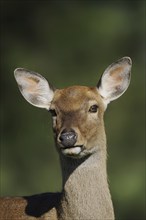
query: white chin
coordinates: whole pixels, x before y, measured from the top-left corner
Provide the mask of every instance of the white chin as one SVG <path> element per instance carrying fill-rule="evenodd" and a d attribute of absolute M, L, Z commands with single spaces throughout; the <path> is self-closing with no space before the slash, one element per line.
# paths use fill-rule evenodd
<path fill-rule="evenodd" d="M 65 155 L 71 156 L 75 156 L 79 154 L 80 154 L 81 150 L 82 152 L 81 147 L 77 146 L 79 147 L 74 147 L 70 148 L 62 149 L 62 153 Z"/>

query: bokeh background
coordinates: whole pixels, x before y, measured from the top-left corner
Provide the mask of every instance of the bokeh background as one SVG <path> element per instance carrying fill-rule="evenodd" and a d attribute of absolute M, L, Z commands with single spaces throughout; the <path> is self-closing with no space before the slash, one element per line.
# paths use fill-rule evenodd
<path fill-rule="evenodd" d="M 145 98 L 145 49 L 146 49 L 144 32 L 145 30 L 145 6 L 144 1 L 130 1 L 125 1 L 1 1 L 1 96 L 1 158 L 0 181 L 0 189 L 1 195 L 27 195 L 50 191 L 61 191 L 61 176 L 58 156 L 54 146 L 53 135 L 51 127 L 51 119 L 50 115 L 47 111 L 33 107 L 24 100 L 18 90 L 13 74 L 14 69 L 18 67 L 24 67 L 39 72 L 49 80 L 55 87 L 60 88 L 75 84 L 94 86 L 107 66 L 118 59 L 124 56 L 129 56 L 133 59 L 132 78 L 130 86 L 126 93 L 118 100 L 110 104 L 105 116 L 105 123 L 108 140 L 108 173 L 111 192 L 115 209 L 116 220 L 144 219 L 145 201 Z"/>

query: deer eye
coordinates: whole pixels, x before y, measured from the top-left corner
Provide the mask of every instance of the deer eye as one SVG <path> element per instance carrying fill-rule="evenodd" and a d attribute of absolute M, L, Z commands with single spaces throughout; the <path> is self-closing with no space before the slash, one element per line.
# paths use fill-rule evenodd
<path fill-rule="evenodd" d="M 51 113 L 52 117 L 56 117 L 57 115 L 56 111 L 54 110 L 56 109 L 50 109 L 49 112 Z"/>
<path fill-rule="evenodd" d="M 89 112 L 92 113 L 96 113 L 98 109 L 98 105 L 93 105 L 89 108 Z"/>

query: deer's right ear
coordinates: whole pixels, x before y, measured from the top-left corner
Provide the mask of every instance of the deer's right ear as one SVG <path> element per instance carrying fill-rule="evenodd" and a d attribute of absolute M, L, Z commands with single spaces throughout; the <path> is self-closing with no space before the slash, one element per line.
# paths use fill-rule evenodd
<path fill-rule="evenodd" d="M 54 91 L 53 90 L 44 77 L 39 74 L 28 70 L 23 68 L 18 68 L 14 71 L 14 75 L 19 87 L 20 91 L 26 100 L 31 104 L 37 107 L 44 108 L 48 110 L 49 110 L 50 106 L 52 100 L 54 95 Z"/>

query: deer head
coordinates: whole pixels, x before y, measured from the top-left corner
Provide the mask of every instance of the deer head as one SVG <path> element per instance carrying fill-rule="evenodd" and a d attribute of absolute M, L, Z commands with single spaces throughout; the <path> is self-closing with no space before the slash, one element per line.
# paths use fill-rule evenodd
<path fill-rule="evenodd" d="M 112 64 L 105 70 L 101 78 L 98 83 L 96 87 L 76 86 L 72 86 L 67 88 L 61 89 L 54 89 L 47 81 L 44 77 L 37 73 L 28 70 L 23 68 L 17 68 L 14 73 L 17 82 L 20 90 L 25 99 L 30 103 L 35 106 L 40 108 L 44 108 L 51 112 L 53 120 L 53 128 L 59 152 L 64 155 L 69 157 L 80 158 L 92 154 L 97 151 L 102 147 L 105 146 L 105 138 L 103 118 L 104 112 L 108 104 L 122 95 L 127 89 L 129 85 L 130 81 L 130 75 L 131 67 L 132 63 L 130 57 L 123 57 L 123 58 Z"/>

